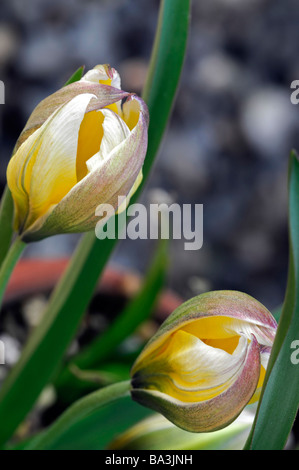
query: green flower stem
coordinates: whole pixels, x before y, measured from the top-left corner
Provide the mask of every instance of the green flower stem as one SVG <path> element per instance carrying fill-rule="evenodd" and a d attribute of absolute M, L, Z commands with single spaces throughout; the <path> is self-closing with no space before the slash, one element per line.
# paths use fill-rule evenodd
<path fill-rule="evenodd" d="M 79 400 L 69 407 L 54 423 L 50 428 L 31 442 L 26 449 L 29 450 L 43 450 L 52 448 L 62 435 L 70 428 L 78 422 L 82 420 L 103 406 L 129 395 L 131 385 L 130 381 L 124 381 L 108 386 L 90 394 Z"/>
<path fill-rule="evenodd" d="M 137 329 L 139 325 L 148 319 L 153 311 L 160 293 L 164 284 L 166 269 L 168 262 L 168 240 L 160 240 L 152 263 L 148 271 L 142 288 L 140 291 L 112 323 L 107 330 L 100 335 L 75 357 L 70 362 L 66 363 L 54 382 L 56 390 L 60 397 L 64 402 L 69 403 L 77 393 L 82 393 L 86 384 L 90 388 L 90 383 L 85 381 L 80 380 L 73 374 L 72 367 L 74 365 L 80 369 L 84 370 L 97 367 L 105 361 L 119 345 Z"/>
<path fill-rule="evenodd" d="M 13 234 L 13 200 L 9 188 L 6 186 L 2 197 L 0 209 L 0 229 L 1 227 L 0 234 L 0 267 L 6 256 L 10 246 Z"/>
<path fill-rule="evenodd" d="M 1 306 L 4 294 L 9 280 L 14 268 L 22 253 L 26 245 L 20 238 L 16 238 L 14 242 L 11 246 L 9 250 L 5 259 L 4 260 L 0 270 L 0 306 Z"/>

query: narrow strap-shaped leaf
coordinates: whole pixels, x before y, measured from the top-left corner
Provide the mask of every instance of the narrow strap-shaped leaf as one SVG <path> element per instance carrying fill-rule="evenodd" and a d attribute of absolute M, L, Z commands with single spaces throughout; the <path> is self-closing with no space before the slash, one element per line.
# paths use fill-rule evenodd
<path fill-rule="evenodd" d="M 50 447 L 51 448 L 60 437 L 76 424 L 86 418 L 91 414 L 95 413 L 104 406 L 129 394 L 130 386 L 130 381 L 126 381 L 117 383 L 101 389 L 86 396 L 76 402 L 72 405 L 44 432 L 28 445 L 27 450 L 44 450 Z"/>
<path fill-rule="evenodd" d="M 117 318 L 113 322 L 108 329 L 88 346 L 65 367 L 54 383 L 60 396 L 62 395 L 69 399 L 73 396 L 78 386 L 78 380 L 71 371 L 74 364 L 82 370 L 97 366 L 111 354 L 119 344 L 121 344 L 130 334 L 134 333 L 139 325 L 149 318 L 156 304 L 159 294 L 163 288 L 165 277 L 168 258 L 167 255 L 167 240 L 160 240 L 154 259 L 146 276 L 142 289 Z"/>
<path fill-rule="evenodd" d="M 286 295 L 280 320 L 268 367 L 264 385 L 255 421 L 246 445 L 246 449 L 273 450 L 283 449 L 292 427 L 299 405 L 299 366 L 292 359 L 292 342 L 298 340 L 299 324 L 299 162 L 297 154 L 293 151 L 290 157 L 289 180 L 289 242 L 290 246 L 288 279 Z"/>
<path fill-rule="evenodd" d="M 5 258 L 10 246 L 13 235 L 13 215 L 14 211 L 12 195 L 8 187 L 6 186 L 2 197 L 0 209 L 0 266 Z"/>
<path fill-rule="evenodd" d="M 146 417 L 152 414 L 152 411 L 147 408 L 141 406 L 132 400 L 130 396 L 124 396 L 124 397 L 106 404 L 105 406 L 99 408 L 97 412 L 94 412 L 84 419 L 78 422 L 71 427 L 62 435 L 57 438 L 55 443 L 48 447 L 52 450 L 105 450 L 110 441 L 120 434 Z M 29 440 L 19 443 L 15 446 L 9 446 L 8 450 L 22 450 L 26 448 L 30 448 L 39 436 L 35 436 Z"/>
<path fill-rule="evenodd" d="M 181 69 L 183 64 L 187 42 L 189 25 L 190 9 L 191 0 L 162 0 L 159 14 L 158 25 L 149 68 L 148 78 L 143 91 L 143 98 L 148 105 L 151 123 L 148 134 L 149 138 L 148 152 L 144 163 L 143 172 L 146 177 L 152 167 L 152 161 L 158 150 L 160 144 L 171 113 L 178 87 Z"/>
<path fill-rule="evenodd" d="M 66 86 L 70 84 L 80 80 L 82 78 L 84 71 L 85 66 L 80 66 L 72 75 L 67 81 L 64 86 Z"/>
<path fill-rule="evenodd" d="M 12 245 L 11 245 L 3 262 L 0 269 L 0 308 L 1 308 L 3 297 L 9 280 L 14 268 L 26 246 L 26 245 L 20 238 L 16 238 Z"/>
<path fill-rule="evenodd" d="M 83 316 L 99 278 L 116 244 L 116 240 L 107 239 L 100 241 L 96 239 L 94 233 L 89 233 L 83 237 L 70 265 L 53 294 L 41 325 L 36 328 L 25 349 L 21 359 L 12 372 L 0 392 L 0 445 L 7 441 L 19 424 L 30 410 L 45 385 L 51 378 L 74 334 Z M 157 33 L 161 39 L 156 41 L 147 84 L 145 97 L 150 111 L 150 124 L 149 133 L 151 141 L 147 153 L 143 184 L 144 185 L 155 158 L 157 149 L 168 121 L 184 59 L 189 20 L 190 0 L 162 0 L 160 18 Z M 161 95 L 151 93 L 150 89 L 165 90 Z M 156 118 L 158 114 L 161 128 L 157 126 Z M 166 87 L 173 92 L 171 96 L 165 91 Z M 172 64 L 171 71 L 168 64 Z"/>

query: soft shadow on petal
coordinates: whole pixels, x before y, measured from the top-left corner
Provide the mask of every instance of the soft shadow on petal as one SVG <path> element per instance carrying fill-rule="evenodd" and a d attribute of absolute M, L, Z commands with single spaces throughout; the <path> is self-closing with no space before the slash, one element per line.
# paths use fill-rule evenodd
<path fill-rule="evenodd" d="M 244 362 L 247 352 L 247 342 L 246 338 L 240 338 L 239 344 L 232 355 L 221 349 L 209 346 L 194 336 L 180 330 L 170 337 L 168 341 L 153 356 L 148 358 L 147 363 L 142 363 L 142 369 L 139 376 L 138 369 L 133 377 L 134 388 L 146 388 L 155 389 L 181 401 L 190 402 L 196 402 L 209 399 L 221 393 L 231 386 Z"/>
<path fill-rule="evenodd" d="M 35 131 L 62 105 L 68 102 L 80 94 L 86 93 L 95 95 L 95 99 L 91 101 L 88 111 L 102 108 L 118 102 L 129 96 L 129 93 L 110 86 L 86 81 L 78 81 L 62 88 L 39 103 L 34 110 L 28 120 L 16 144 L 14 151 L 15 152 L 26 139 Z"/>
<path fill-rule="evenodd" d="M 118 197 L 127 195 L 134 184 L 142 167 L 147 147 L 148 112 L 145 103 L 134 95 L 133 99 L 139 100 L 140 106 L 140 113 L 138 123 L 127 138 L 111 152 L 109 156 L 98 169 L 89 174 L 73 187 L 63 199 L 43 217 L 36 221 L 23 236 L 25 241 L 36 240 L 59 233 L 71 233 L 92 230 L 99 220 L 95 215 L 95 210 L 99 204 L 111 204 L 117 210 L 119 202 Z"/>
<path fill-rule="evenodd" d="M 188 403 L 175 399 L 168 395 L 154 390 L 150 390 L 134 388 L 134 382 L 132 383 L 133 387 L 131 393 L 133 399 L 139 403 L 161 413 L 172 422 L 183 429 L 192 432 L 208 432 L 223 428 L 232 422 L 241 412 L 253 395 L 257 385 L 260 373 L 260 357 L 259 346 L 254 336 L 247 348 L 246 355 L 243 364 L 230 387 L 223 392 L 213 398 L 196 403 Z"/>
<path fill-rule="evenodd" d="M 93 68 L 93 69 L 88 71 L 81 79 L 81 81 L 93 82 L 95 83 L 106 84 L 119 89 L 121 88 L 121 80 L 119 75 L 117 71 L 108 64 L 98 65 Z"/>
<path fill-rule="evenodd" d="M 99 152 L 97 153 L 91 158 L 86 162 L 89 173 L 101 167 L 104 161 L 108 159 L 114 150 L 128 138 L 130 134 L 130 130 L 122 119 L 116 114 L 112 111 L 108 109 L 104 109 L 97 112 L 101 113 L 105 117 L 102 125 L 103 129 L 103 136 L 100 147 Z"/>
<path fill-rule="evenodd" d="M 137 360 L 138 364 L 147 358 L 145 357 L 162 344 L 169 335 L 180 329 L 189 332 L 202 339 L 229 338 L 241 334 L 249 338 L 253 333 L 257 338 L 261 345 L 272 345 L 276 333 L 277 323 L 270 313 L 260 302 L 248 295 L 237 291 L 213 291 L 195 297 L 186 302 L 176 309 L 164 322 L 157 332 L 146 345 Z"/>
<path fill-rule="evenodd" d="M 35 158 L 30 161 L 31 168 L 25 171 L 24 182 L 25 189 L 29 197 L 29 212 L 26 224 L 26 228 L 30 226 L 34 221 L 41 217 L 48 211 L 50 207 L 58 203 L 70 190 L 77 183 L 76 164 L 76 160 L 79 130 L 88 104 L 93 97 L 91 94 L 83 94 L 76 97 L 68 103 L 61 107 L 40 129 L 40 144 L 38 152 L 36 152 Z M 18 152 L 22 151 L 21 147 Z"/>

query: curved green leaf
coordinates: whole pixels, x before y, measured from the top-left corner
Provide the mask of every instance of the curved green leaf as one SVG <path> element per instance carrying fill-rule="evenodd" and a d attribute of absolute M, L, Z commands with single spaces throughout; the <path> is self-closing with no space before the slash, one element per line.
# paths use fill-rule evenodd
<path fill-rule="evenodd" d="M 132 401 L 131 397 L 124 397 L 99 409 L 98 411 L 81 420 L 76 424 L 67 430 L 63 435 L 59 437 L 55 443 L 50 446 L 50 450 L 103 450 L 107 447 L 111 440 L 115 438 L 121 433 L 125 431 L 140 420 L 152 414 L 152 411 L 139 405 Z"/>
<path fill-rule="evenodd" d="M 0 235 L 0 267 L 4 260 L 9 249 L 12 240 L 13 234 L 13 217 L 14 209 L 12 196 L 10 191 L 8 187 L 6 186 L 2 197 L 0 209 L 0 228 L 1 226 Z"/>
<path fill-rule="evenodd" d="M 292 427 L 299 405 L 299 366 L 291 360 L 292 348 L 292 342 L 298 340 L 299 326 L 299 161 L 296 153 L 292 152 L 290 157 L 289 176 L 289 242 L 290 246 L 288 281 L 286 294 L 282 312 L 266 375 L 263 389 L 254 424 L 245 448 L 249 449 L 274 450 L 283 449 Z"/>
<path fill-rule="evenodd" d="M 60 398 L 70 400 L 76 393 L 76 389 L 84 387 L 82 381 L 78 385 L 78 380 L 70 370 L 74 365 L 84 370 L 90 368 L 95 367 L 111 355 L 112 352 L 130 335 L 136 330 L 138 326 L 148 319 L 153 311 L 164 283 L 168 259 L 167 254 L 168 240 L 161 240 L 151 266 L 145 278 L 143 287 L 133 300 L 129 303 L 122 313 L 118 316 L 106 331 L 89 345 L 66 366 L 55 382 L 56 387 Z"/>
<path fill-rule="evenodd" d="M 85 67 L 84 66 L 80 66 L 72 75 L 67 81 L 64 86 L 66 86 L 70 84 L 80 80 L 82 78 L 84 71 Z"/>
<path fill-rule="evenodd" d="M 129 396 L 130 386 L 130 381 L 123 381 L 103 388 L 84 397 L 77 401 L 66 410 L 49 428 L 44 431 L 28 444 L 26 449 L 31 450 L 42 450 L 52 448 L 63 435 L 74 426 L 89 416 L 99 411 L 106 405 L 114 402 L 125 396 Z"/>

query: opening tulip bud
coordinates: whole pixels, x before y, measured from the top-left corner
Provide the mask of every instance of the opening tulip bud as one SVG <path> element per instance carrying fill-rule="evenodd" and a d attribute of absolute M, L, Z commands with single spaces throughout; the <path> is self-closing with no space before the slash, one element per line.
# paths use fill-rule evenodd
<path fill-rule="evenodd" d="M 118 195 L 130 198 L 140 183 L 142 176 L 142 168 L 147 148 L 148 110 L 142 99 L 133 94 L 120 90 L 120 79 L 118 73 L 107 65 L 101 65 L 88 72 L 81 80 L 65 87 L 47 98 L 35 108 L 17 142 L 14 153 L 7 170 L 7 181 L 14 200 L 15 210 L 15 227 L 24 241 L 38 240 L 51 235 L 62 233 L 83 232 L 92 230 L 100 219 L 94 215 L 99 204 L 111 204 L 117 211 L 119 202 Z"/>
<path fill-rule="evenodd" d="M 134 364 L 131 372 L 132 378 L 132 399 L 159 412 L 179 427 L 192 432 L 205 432 L 218 430 L 230 424 L 241 412 L 247 404 L 256 401 L 259 397 L 277 327 L 276 321 L 265 307 L 248 295 L 232 291 L 215 291 L 198 296 L 183 304 L 170 315 L 144 349 Z"/>

